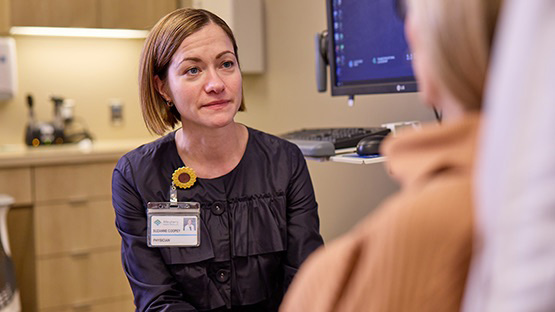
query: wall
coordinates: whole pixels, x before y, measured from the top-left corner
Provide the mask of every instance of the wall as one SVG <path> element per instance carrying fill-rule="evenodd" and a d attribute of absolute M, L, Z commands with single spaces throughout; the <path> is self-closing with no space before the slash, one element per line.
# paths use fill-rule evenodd
<path fill-rule="evenodd" d="M 143 41 L 135 39 L 111 39 L 16 36 L 16 43 L 19 81 L 18 96 L 8 102 L 0 103 L 0 144 L 18 144 L 23 142 L 23 136 L 28 114 L 26 99 L 27 94 L 32 94 L 34 98 L 36 118 L 40 121 L 51 121 L 53 117 L 53 104 L 49 99 L 52 94 L 75 100 L 75 115 L 85 121 L 96 139 L 123 139 L 133 137 L 148 137 L 140 113 L 138 102 L 137 80 L 138 62 Z M 111 126 L 109 119 L 109 102 L 110 98 L 120 98 L 124 103 L 124 125 L 117 127 Z"/>
<path fill-rule="evenodd" d="M 328 93 L 317 93 L 314 75 L 313 38 L 315 33 L 325 29 L 325 1 L 291 0 L 265 0 L 267 71 L 260 75 L 248 75 L 244 77 L 244 88 L 247 112 L 237 114 L 237 120 L 250 126 L 276 134 L 304 127 L 347 126 L 372 126 L 387 122 L 405 120 L 432 120 L 433 114 L 419 103 L 416 94 L 358 96 L 354 107 L 348 107 L 346 97 L 332 97 Z M 140 115 L 136 83 L 138 59 L 142 44 L 140 40 L 45 38 L 17 37 L 17 42 L 20 89 L 18 96 L 10 102 L 0 103 L 0 144 L 12 144 L 21 143 L 27 114 L 25 96 L 29 91 L 35 95 L 38 118 L 45 121 L 51 118 L 52 106 L 48 99 L 51 93 L 76 99 L 76 115 L 84 117 L 92 132 L 98 139 L 151 138 L 145 129 Z M 397 184 L 388 178 L 382 165 L 357 165 L 308 161 L 320 209 L 323 236 L 328 240 L 344 232 L 371 210 L 385 197 L 397 188 Z M 125 104 L 125 124 L 120 127 L 111 127 L 108 121 L 108 100 L 115 97 L 122 99 Z"/>
<path fill-rule="evenodd" d="M 316 33 L 326 28 L 326 17 L 325 1 L 266 0 L 266 32 L 267 70 L 265 74 L 260 76 L 248 76 L 244 78 L 244 89 L 246 100 L 247 112 L 239 113 L 237 120 L 253 127 L 258 128 L 274 133 L 281 133 L 305 127 L 348 126 L 371 126 L 393 121 L 410 120 L 433 120 L 433 114 L 419 102 L 417 94 L 356 96 L 354 107 L 347 107 L 347 97 L 332 97 L 328 93 L 317 93 L 314 73 L 314 55 L 313 38 Z M 381 202 L 388 195 L 397 189 L 397 184 L 388 177 L 382 164 L 362 165 L 308 161 L 309 168 L 312 176 L 320 211 L 322 234 L 327 241 L 346 231 Z"/>

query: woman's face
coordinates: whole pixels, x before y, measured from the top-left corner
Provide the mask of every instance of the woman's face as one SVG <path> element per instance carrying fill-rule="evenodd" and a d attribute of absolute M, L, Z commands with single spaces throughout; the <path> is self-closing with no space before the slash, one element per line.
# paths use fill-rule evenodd
<path fill-rule="evenodd" d="M 208 128 L 216 128 L 223 127 L 231 123 L 240 105 L 242 98 L 242 79 L 231 40 L 223 30 L 217 25 L 210 23 L 184 40 L 172 58 L 165 81 L 161 81 L 155 77 L 158 89 L 165 99 L 173 102 L 180 114 L 184 127 Z"/>

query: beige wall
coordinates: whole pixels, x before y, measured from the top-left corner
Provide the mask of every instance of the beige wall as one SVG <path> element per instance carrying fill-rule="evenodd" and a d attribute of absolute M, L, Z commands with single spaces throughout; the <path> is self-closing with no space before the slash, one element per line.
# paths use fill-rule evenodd
<path fill-rule="evenodd" d="M 265 0 L 267 70 L 263 75 L 244 76 L 244 87 L 247 111 L 238 115 L 237 120 L 253 127 L 273 133 L 280 133 L 304 127 L 333 126 L 372 126 L 391 121 L 410 120 L 432 120 L 433 114 L 418 103 L 417 94 L 358 96 L 354 107 L 347 106 L 345 97 L 332 97 L 328 93 L 317 93 L 314 76 L 313 35 L 325 28 L 325 1 Z M 21 143 L 27 114 L 24 97 L 30 91 L 36 98 L 38 119 L 45 120 L 51 119 L 52 106 L 48 99 L 51 94 L 61 95 L 76 100 L 76 115 L 84 118 L 95 136 L 99 139 L 148 138 L 149 134 L 145 129 L 140 115 L 136 83 L 137 64 L 142 42 L 138 40 L 46 38 L 16 37 L 19 74 L 19 94 L 14 100 L 0 104 L 0 144 Z M 308 161 L 320 208 L 322 232 L 326 240 L 335 237 L 349 228 L 386 196 L 396 189 L 396 184 L 388 178 L 382 165 L 357 165 Z M 110 98 L 121 98 L 125 104 L 125 124 L 120 127 L 112 127 L 108 121 L 108 102 Z"/>
<path fill-rule="evenodd" d="M 52 121 L 53 105 L 49 99 L 52 94 L 75 100 L 75 115 L 83 119 L 97 139 L 121 139 L 135 137 L 147 137 L 148 133 L 144 128 L 138 104 L 137 81 L 137 65 L 143 40 L 123 39 L 33 37 L 17 36 L 16 42 L 19 82 L 18 95 L 12 101 L 0 103 L 0 144 L 14 144 L 23 142 L 23 135 L 28 114 L 26 95 L 30 93 L 34 96 L 36 117 L 40 121 Z M 110 98 L 120 98 L 124 103 L 124 124 L 119 127 L 111 126 L 109 119 L 109 102 Z"/>
<path fill-rule="evenodd" d="M 420 103 L 416 94 L 356 96 L 354 107 L 348 107 L 346 97 L 331 97 L 329 93 L 317 93 L 314 73 L 314 55 L 313 40 L 314 34 L 326 28 L 325 1 L 266 0 L 267 70 L 265 74 L 259 77 L 253 76 L 245 77 L 244 82 L 247 112 L 239 113 L 238 120 L 251 126 L 275 133 L 280 133 L 304 127 L 349 126 L 371 126 L 393 121 L 408 120 L 433 120 L 433 114 Z M 388 195 L 397 189 L 397 185 L 388 177 L 382 164 L 362 165 L 308 161 L 320 210 L 322 235 L 328 240 L 344 232 L 374 208 Z"/>

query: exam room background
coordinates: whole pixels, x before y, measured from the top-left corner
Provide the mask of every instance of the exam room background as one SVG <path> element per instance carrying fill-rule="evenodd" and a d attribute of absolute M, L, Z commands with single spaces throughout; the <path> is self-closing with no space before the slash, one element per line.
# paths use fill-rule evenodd
<path fill-rule="evenodd" d="M 373 126 L 388 122 L 410 120 L 430 121 L 434 115 L 419 102 L 417 94 L 402 94 L 357 96 L 354 107 L 348 107 L 346 97 L 331 97 L 329 92 L 317 93 L 315 84 L 313 38 L 315 33 L 326 28 L 325 0 L 264 0 L 266 71 L 261 75 L 244 75 L 244 94 L 248 111 L 238 114 L 236 120 L 254 128 L 276 134 L 307 127 Z M 76 100 L 75 114 L 84 118 L 97 140 L 154 139 L 145 129 L 140 112 L 137 87 L 137 66 L 143 40 L 16 37 L 19 78 L 19 94 L 11 101 L 0 103 L 0 144 L 18 144 L 23 142 L 24 125 L 27 119 L 25 96 L 30 91 L 35 97 L 37 119 L 50 120 L 52 111 L 48 98 L 53 93 Z M 350 228 L 398 187 L 387 175 L 383 164 L 361 165 L 312 161 L 308 162 L 320 210 L 321 230 L 326 242 Z M 110 124 L 108 104 L 111 97 L 124 101 L 124 124 L 116 127 Z"/>

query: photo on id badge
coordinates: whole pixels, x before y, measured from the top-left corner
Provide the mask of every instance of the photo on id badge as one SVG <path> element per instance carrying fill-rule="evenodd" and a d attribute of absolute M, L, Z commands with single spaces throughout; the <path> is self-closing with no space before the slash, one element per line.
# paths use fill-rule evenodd
<path fill-rule="evenodd" d="M 197 218 L 195 217 L 185 217 L 184 220 L 184 231 L 187 232 L 192 232 L 196 231 L 196 224 Z"/>

